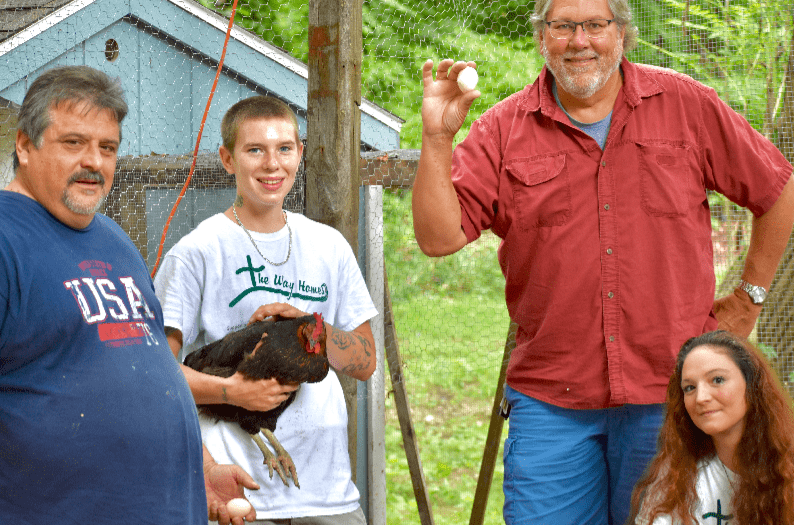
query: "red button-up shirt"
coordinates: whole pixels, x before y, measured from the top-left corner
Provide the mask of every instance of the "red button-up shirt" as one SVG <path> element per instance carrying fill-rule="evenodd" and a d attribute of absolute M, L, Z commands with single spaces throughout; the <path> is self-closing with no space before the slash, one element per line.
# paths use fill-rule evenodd
<path fill-rule="evenodd" d="M 553 98 L 550 75 L 545 67 L 535 83 L 494 106 L 474 123 L 468 136 L 453 152 L 453 178 L 463 213 L 462 225 L 469 242 L 489 228 L 503 240 L 497 255 L 506 280 L 505 296 L 510 317 L 520 326 L 507 373 L 508 385 L 532 397 L 567 408 L 601 408 L 623 404 L 662 403 L 679 346 L 688 338 L 716 328 L 712 307 L 715 293 L 710 216 L 706 190 L 718 191 L 757 216 L 766 212 L 778 198 L 793 169 L 775 147 L 718 98 L 715 91 L 675 71 L 633 64 L 623 59 L 624 84 L 615 103 L 607 142 L 603 152 L 593 138 L 573 126 Z"/>

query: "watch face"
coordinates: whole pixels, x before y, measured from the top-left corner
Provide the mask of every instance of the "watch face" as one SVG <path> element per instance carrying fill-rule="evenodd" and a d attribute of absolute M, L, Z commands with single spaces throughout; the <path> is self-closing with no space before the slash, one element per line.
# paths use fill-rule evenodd
<path fill-rule="evenodd" d="M 752 301 L 756 304 L 761 304 L 764 300 L 766 295 L 763 289 L 759 287 L 752 287 L 748 293 Z"/>

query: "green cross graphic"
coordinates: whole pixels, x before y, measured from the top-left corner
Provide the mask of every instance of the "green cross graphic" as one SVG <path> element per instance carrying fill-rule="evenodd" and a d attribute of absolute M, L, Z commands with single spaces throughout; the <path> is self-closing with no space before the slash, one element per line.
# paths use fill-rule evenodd
<path fill-rule="evenodd" d="M 317 302 L 324 302 L 328 300 L 328 291 L 327 287 L 324 283 L 319 289 L 323 295 L 308 293 L 304 294 L 297 292 L 292 289 L 286 290 L 278 287 L 262 286 L 258 286 L 257 277 L 264 269 L 264 265 L 257 267 L 253 267 L 250 255 L 246 257 L 247 265 L 235 270 L 237 275 L 245 273 L 249 274 L 251 281 L 251 287 L 244 290 L 230 302 L 229 307 L 232 308 L 244 298 L 248 294 L 258 291 L 264 291 L 282 295 L 288 298 L 294 298 Z"/>
<path fill-rule="evenodd" d="M 721 502 L 718 498 L 717 505 L 717 509 L 716 513 L 714 512 L 710 512 L 703 515 L 702 517 L 704 520 L 710 518 L 716 518 L 717 522 L 717 525 L 723 525 L 723 518 L 725 521 L 725 525 L 729 525 L 727 521 L 733 518 L 733 514 L 727 515 L 721 515 Z"/>

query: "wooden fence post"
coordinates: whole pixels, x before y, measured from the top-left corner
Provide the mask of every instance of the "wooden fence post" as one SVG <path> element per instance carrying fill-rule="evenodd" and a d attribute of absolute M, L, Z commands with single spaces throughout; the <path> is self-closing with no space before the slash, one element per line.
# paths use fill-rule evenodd
<path fill-rule="evenodd" d="M 306 215 L 310 218 L 331 226 L 340 231 L 357 254 L 358 236 L 360 165 L 360 93 L 362 50 L 362 0 L 309 0 L 309 38 L 306 165 Z M 345 395 L 349 418 L 348 432 L 351 467 L 355 478 L 357 451 L 357 384 L 355 379 L 339 375 Z"/>

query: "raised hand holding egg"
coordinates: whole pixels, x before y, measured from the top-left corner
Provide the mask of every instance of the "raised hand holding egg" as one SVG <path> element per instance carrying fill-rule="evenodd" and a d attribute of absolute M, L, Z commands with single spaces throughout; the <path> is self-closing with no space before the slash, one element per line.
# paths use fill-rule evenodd
<path fill-rule="evenodd" d="M 458 74 L 457 81 L 458 85 L 462 92 L 467 92 L 475 89 L 478 81 L 478 74 L 475 68 L 468 66 Z"/>

